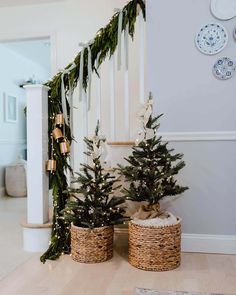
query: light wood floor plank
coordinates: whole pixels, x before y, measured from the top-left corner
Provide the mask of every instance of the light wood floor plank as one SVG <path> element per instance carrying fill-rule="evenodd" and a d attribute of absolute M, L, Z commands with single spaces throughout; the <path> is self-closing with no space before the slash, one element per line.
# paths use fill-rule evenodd
<path fill-rule="evenodd" d="M 236 294 L 236 255 L 221 255 L 209 254 L 183 253 L 181 267 L 173 271 L 165 272 L 145 272 L 132 267 L 127 261 L 127 242 L 121 244 L 116 246 L 113 260 L 104 263 L 87 265 L 72 261 L 71 257 L 66 255 L 55 261 L 49 261 L 44 265 L 40 263 L 38 254 L 35 256 L 0 282 L 0 294 L 5 295 L 94 295 L 132 295 L 135 287 L 150 288 L 161 290 L 204 292 L 230 294 Z"/>

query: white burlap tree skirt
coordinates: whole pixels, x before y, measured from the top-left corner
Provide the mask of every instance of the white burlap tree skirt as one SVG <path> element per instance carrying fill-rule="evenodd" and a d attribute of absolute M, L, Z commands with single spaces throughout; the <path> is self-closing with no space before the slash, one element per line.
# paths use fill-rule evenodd
<path fill-rule="evenodd" d="M 143 220 L 137 219 L 136 218 L 131 221 L 135 224 L 137 224 L 143 226 L 159 226 L 157 227 L 164 226 L 168 226 L 173 225 L 178 223 L 178 221 L 176 217 L 171 213 L 167 211 L 168 217 L 164 218 L 157 217 L 155 218 Z"/>

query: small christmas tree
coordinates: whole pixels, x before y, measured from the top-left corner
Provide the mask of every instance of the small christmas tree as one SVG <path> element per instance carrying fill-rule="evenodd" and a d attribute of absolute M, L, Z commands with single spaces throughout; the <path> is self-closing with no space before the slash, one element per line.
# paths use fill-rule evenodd
<path fill-rule="evenodd" d="M 96 128 L 94 137 L 91 139 L 85 138 L 84 140 L 87 146 L 87 152 L 85 153 L 89 158 L 91 164 L 82 164 L 82 173 L 76 173 L 79 177 L 73 182 L 80 184 L 79 188 L 70 188 L 69 192 L 72 198 L 67 203 L 65 210 L 63 209 L 65 220 L 69 222 L 73 222 L 75 226 L 87 228 L 94 228 L 124 223 L 124 218 L 123 216 L 125 209 L 121 206 L 124 202 L 124 198 L 114 196 L 113 194 L 120 186 L 114 187 L 117 181 L 116 178 L 104 169 L 101 158 L 103 145 L 104 145 L 106 140 L 103 136 L 99 136 L 99 123 Z"/>
<path fill-rule="evenodd" d="M 125 176 L 125 180 L 129 182 L 129 187 L 123 190 L 126 199 L 139 202 L 146 201 L 149 206 L 157 205 L 159 209 L 159 201 L 167 196 L 174 196 L 182 193 L 189 188 L 178 185 L 174 177 L 185 165 L 184 161 L 181 160 L 183 156 L 182 154 L 172 154 L 174 150 L 167 147 L 168 143 L 163 143 L 161 137 L 157 137 L 157 131 L 159 127 L 158 119 L 163 115 L 152 117 L 152 97 L 150 93 L 150 96 L 145 107 L 140 116 L 142 124 L 138 139 L 131 155 L 125 159 L 129 164 L 127 167 L 119 166 L 121 174 Z"/>

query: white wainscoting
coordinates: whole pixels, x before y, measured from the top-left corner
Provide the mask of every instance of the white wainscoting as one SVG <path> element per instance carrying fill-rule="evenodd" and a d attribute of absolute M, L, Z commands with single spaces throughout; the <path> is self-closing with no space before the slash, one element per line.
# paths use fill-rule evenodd
<path fill-rule="evenodd" d="M 220 131 L 216 132 L 158 132 L 157 135 L 162 136 L 162 140 L 166 142 L 183 142 L 187 143 L 196 142 L 209 142 L 216 141 L 221 142 L 236 141 L 236 131 Z M 135 141 L 131 141 L 127 142 L 112 142 L 108 145 L 109 163 L 112 167 L 116 167 L 117 163 L 125 164 L 123 159 L 129 155 L 131 151 L 131 147 L 132 147 Z"/>
<path fill-rule="evenodd" d="M 189 234 L 183 233 L 182 236 L 182 251 L 185 252 L 218 253 L 225 254 L 236 254 L 236 235 L 223 235 L 224 232 L 214 235 L 207 233 L 202 234 L 201 232 L 197 234 L 189 232 L 188 230 Z M 205 146 L 209 145 L 209 144 L 217 146 L 228 142 L 229 145 L 235 145 L 236 137 L 236 131 L 223 131 L 218 132 L 161 132 L 157 134 L 162 136 L 163 141 L 166 141 L 176 143 L 184 143 L 181 145 L 186 147 L 185 151 L 186 150 L 191 149 L 193 145 L 201 143 Z M 117 145 L 110 145 L 109 148 L 111 156 L 112 162 L 126 164 L 121 160 L 125 157 L 131 152 L 132 143 L 123 146 Z M 119 229 L 117 232 L 127 234 L 127 229 Z M 192 156 L 191 152 L 189 157 L 193 157 Z M 206 149 L 207 153 L 209 151 Z M 194 193 L 194 190 L 191 191 Z M 203 149 L 201 152 L 205 150 Z"/>
<path fill-rule="evenodd" d="M 234 235 L 219 235 L 197 234 L 187 234 L 183 233 L 182 236 L 182 252 L 197 253 L 204 253 L 227 254 L 236 254 L 236 236 Z M 122 235 L 127 236 L 128 234 L 128 229 L 126 228 L 121 228 L 117 227 L 119 228 L 115 228 L 115 233 L 118 235 Z"/>
<path fill-rule="evenodd" d="M 181 141 L 185 142 L 192 141 L 236 141 L 236 131 L 218 131 L 214 132 L 161 132 L 157 134 L 161 136 L 162 136 L 163 141 L 177 142 Z"/>
<path fill-rule="evenodd" d="M 236 254 L 236 236 L 234 235 L 217 235 L 197 234 L 182 234 L 182 251 L 185 252 L 197 252 L 210 253 L 231 254 Z"/>

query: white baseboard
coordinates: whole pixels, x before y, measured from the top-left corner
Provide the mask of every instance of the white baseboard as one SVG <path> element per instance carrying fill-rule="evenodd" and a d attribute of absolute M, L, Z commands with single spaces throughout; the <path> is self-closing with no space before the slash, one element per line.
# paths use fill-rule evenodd
<path fill-rule="evenodd" d="M 23 230 L 23 236 L 24 250 L 30 252 L 45 252 L 48 248 L 49 243 L 51 235 L 51 228 L 28 228 L 24 227 Z"/>
<path fill-rule="evenodd" d="M 184 234 L 183 232 L 182 237 L 182 252 L 194 252 L 207 253 L 230 254 L 236 254 L 236 235 L 219 235 L 197 234 Z M 115 228 L 115 233 L 119 235 L 120 234 L 128 234 L 128 229 L 126 228 Z"/>
<path fill-rule="evenodd" d="M 5 187 L 0 187 L 0 197 L 6 196 L 5 195 Z"/>
<path fill-rule="evenodd" d="M 217 235 L 197 234 L 182 234 L 182 251 L 185 252 L 198 252 L 209 253 L 230 254 L 236 254 L 236 236 L 234 235 Z"/>

